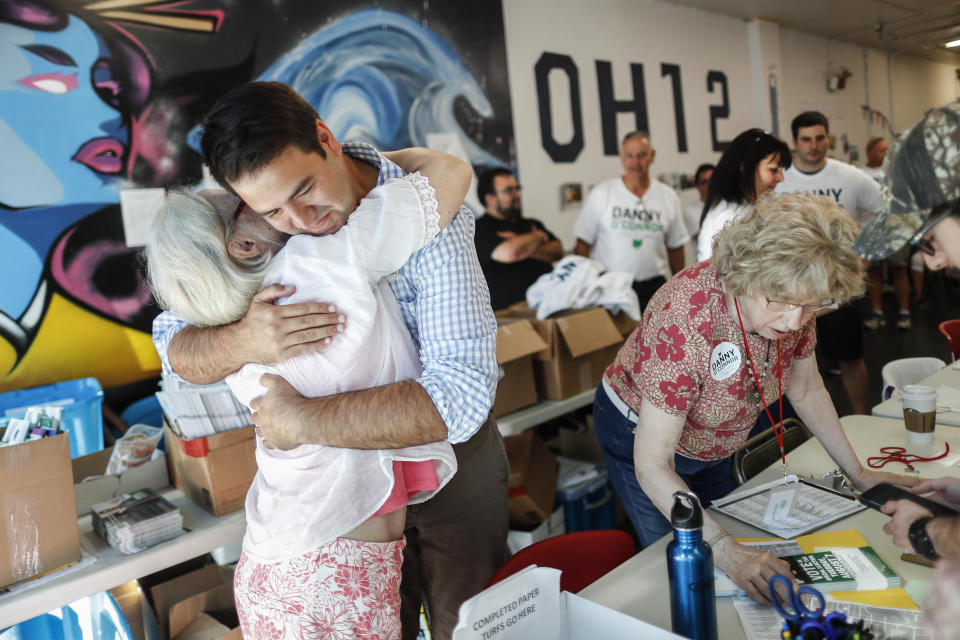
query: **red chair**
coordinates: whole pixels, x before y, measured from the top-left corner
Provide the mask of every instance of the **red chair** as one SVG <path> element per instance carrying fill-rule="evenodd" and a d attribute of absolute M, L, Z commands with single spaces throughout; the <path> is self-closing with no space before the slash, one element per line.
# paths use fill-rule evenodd
<path fill-rule="evenodd" d="M 938 326 L 940 332 L 947 338 L 954 362 L 960 357 L 960 319 L 954 319 L 941 322 Z"/>
<path fill-rule="evenodd" d="M 562 570 L 560 588 L 575 594 L 636 554 L 633 539 L 624 531 L 611 529 L 576 532 L 545 539 L 521 550 L 500 566 L 485 587 L 491 586 L 531 565 Z"/>

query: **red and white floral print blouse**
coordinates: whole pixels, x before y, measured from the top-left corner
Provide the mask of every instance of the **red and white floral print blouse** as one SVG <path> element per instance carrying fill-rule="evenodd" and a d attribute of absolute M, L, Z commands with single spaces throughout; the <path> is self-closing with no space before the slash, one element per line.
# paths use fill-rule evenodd
<path fill-rule="evenodd" d="M 748 366 L 739 323 L 728 314 L 726 302 L 716 270 L 709 260 L 684 269 L 655 294 L 644 313 L 641 323 L 629 337 L 604 375 L 606 381 L 625 403 L 638 412 L 642 397 L 667 414 L 687 417 L 677 450 L 683 456 L 705 461 L 722 459 L 732 454 L 745 439 L 763 409 L 755 393 L 755 382 Z M 748 332 L 749 349 L 758 376 L 762 375 L 761 384 L 764 399 L 771 404 L 778 398 L 777 343 Z M 788 390 L 794 358 L 804 359 L 812 356 L 816 345 L 815 324 L 812 320 L 797 332 L 793 332 L 780 342 L 782 365 L 782 391 Z M 779 421 L 779 414 L 775 407 L 771 409 L 774 420 Z"/>

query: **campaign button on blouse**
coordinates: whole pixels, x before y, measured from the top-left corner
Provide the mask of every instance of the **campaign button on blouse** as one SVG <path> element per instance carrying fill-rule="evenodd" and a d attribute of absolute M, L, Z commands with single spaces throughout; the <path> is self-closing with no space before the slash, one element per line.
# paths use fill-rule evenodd
<path fill-rule="evenodd" d="M 742 361 L 742 356 L 738 347 L 734 344 L 730 342 L 725 341 L 716 345 L 712 351 L 710 359 L 710 372 L 713 379 L 719 381 L 725 380 L 730 377 L 740 368 Z"/>

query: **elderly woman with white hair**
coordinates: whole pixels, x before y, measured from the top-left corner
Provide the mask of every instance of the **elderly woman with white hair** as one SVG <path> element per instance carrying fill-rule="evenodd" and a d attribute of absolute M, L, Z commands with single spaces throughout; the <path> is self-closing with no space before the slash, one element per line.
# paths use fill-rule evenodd
<path fill-rule="evenodd" d="M 265 372 L 279 375 L 306 397 L 334 394 L 419 377 L 420 361 L 394 295 L 384 280 L 451 221 L 468 189 L 472 172 L 469 166 L 451 156 L 425 151 L 404 151 L 421 154 L 420 171 L 387 182 L 369 192 L 337 233 L 325 236 L 285 236 L 224 191 L 171 192 L 152 229 L 146 252 L 149 281 L 161 305 L 198 326 L 224 325 L 242 317 L 253 295 L 271 283 L 294 284 L 297 290 L 281 304 L 324 299 L 351 318 L 340 337 L 321 351 L 272 365 L 248 364 L 225 379 L 239 400 L 248 405 L 264 392 L 258 381 Z M 247 528 L 234 580 L 237 608 L 245 637 L 307 638 L 335 618 L 337 627 L 350 637 L 400 637 L 399 589 L 406 504 L 430 499 L 456 472 L 456 460 L 449 442 L 388 450 L 343 449 L 308 444 L 286 451 L 269 448 L 258 434 L 256 453 L 258 470 L 246 499 Z M 443 182 L 434 187 L 427 180 L 432 175 L 443 175 Z"/>
<path fill-rule="evenodd" d="M 907 486 L 916 480 L 864 468 L 851 448 L 816 367 L 814 317 L 819 310 L 861 294 L 864 289 L 862 264 L 850 247 L 858 227 L 838 205 L 826 198 L 795 194 L 762 198 L 738 220 L 727 225 L 715 238 L 713 258 L 683 270 L 659 290 L 644 313 L 641 324 L 627 340 L 603 378 L 594 402 L 595 424 L 611 479 L 645 547 L 670 531 L 668 516 L 676 490 L 693 490 L 705 505 L 734 489 L 730 457 L 746 439 L 760 412 L 784 393 L 808 427 L 857 486 L 864 489 L 884 480 Z M 740 544 L 704 513 L 704 538 L 712 545 L 716 564 L 755 600 L 767 604 L 767 581 L 775 574 L 791 575 L 787 564 L 772 555 Z"/>

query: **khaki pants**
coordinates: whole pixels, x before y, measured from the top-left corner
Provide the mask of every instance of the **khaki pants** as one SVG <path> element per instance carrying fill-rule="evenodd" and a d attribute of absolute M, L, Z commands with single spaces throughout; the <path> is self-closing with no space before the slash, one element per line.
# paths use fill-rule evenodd
<path fill-rule="evenodd" d="M 481 591 L 493 573 L 507 557 L 506 540 L 508 528 L 507 485 L 509 470 L 504 446 L 494 419 L 490 417 L 469 441 L 453 446 L 459 466 L 455 476 L 436 496 L 424 503 L 407 507 L 406 541 L 401 586 L 401 616 L 404 640 L 412 640 L 418 636 L 420 603 L 424 602 L 434 640 L 448 640 L 452 635 L 462 602 Z"/>

